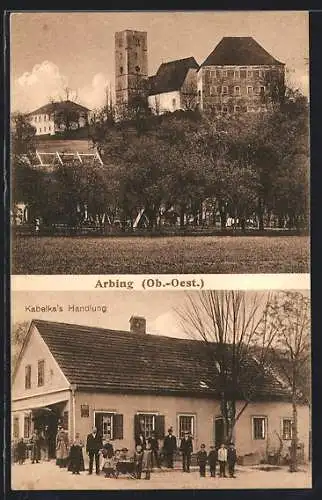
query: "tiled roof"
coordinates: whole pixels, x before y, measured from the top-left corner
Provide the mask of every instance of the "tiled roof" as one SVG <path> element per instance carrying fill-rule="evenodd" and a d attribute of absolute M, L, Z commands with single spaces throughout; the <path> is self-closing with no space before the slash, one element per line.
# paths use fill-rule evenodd
<path fill-rule="evenodd" d="M 236 65 L 240 66 L 257 65 L 284 65 L 272 56 L 255 40 L 251 37 L 223 37 L 222 39 L 211 53 L 202 64 L 201 66 L 224 65 Z"/>
<path fill-rule="evenodd" d="M 70 383 L 77 384 L 78 389 L 116 392 L 123 393 L 130 392 L 206 396 L 218 397 L 217 373 L 213 356 L 209 354 L 209 346 L 202 341 L 180 339 L 163 336 L 136 333 L 38 320 L 32 320 Z M 289 391 L 272 376 L 259 374 L 258 365 L 252 360 L 247 361 L 248 379 L 250 373 L 256 381 L 256 388 L 252 397 L 257 400 L 289 399 Z M 212 344 L 214 351 L 216 353 L 216 344 Z M 242 397 L 242 388 L 239 396 Z"/>
<path fill-rule="evenodd" d="M 162 93 L 169 92 L 181 89 L 189 69 L 198 69 L 199 67 L 193 56 L 188 58 L 171 61 L 166 63 L 162 63 L 155 76 L 149 77 L 150 90 L 148 94 L 153 95 Z"/>
<path fill-rule="evenodd" d="M 81 105 L 69 100 L 64 101 L 49 103 L 33 111 L 28 114 L 29 116 L 37 114 L 39 115 L 42 114 L 52 114 L 52 113 L 66 110 L 71 111 L 75 111 L 81 113 L 87 113 L 91 110 Z"/>

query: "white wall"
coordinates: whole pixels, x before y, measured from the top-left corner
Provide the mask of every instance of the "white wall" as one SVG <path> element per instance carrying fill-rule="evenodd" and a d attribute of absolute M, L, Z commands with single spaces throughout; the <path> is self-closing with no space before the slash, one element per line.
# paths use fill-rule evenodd
<path fill-rule="evenodd" d="M 180 91 L 174 91 L 172 92 L 167 92 L 151 96 L 148 97 L 148 102 L 149 106 L 155 113 L 160 114 L 167 112 L 172 112 L 181 109 L 181 104 Z"/>

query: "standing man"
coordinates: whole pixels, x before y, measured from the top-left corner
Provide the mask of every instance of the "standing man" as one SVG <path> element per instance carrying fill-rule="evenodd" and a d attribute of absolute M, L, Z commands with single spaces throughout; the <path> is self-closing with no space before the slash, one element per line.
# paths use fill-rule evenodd
<path fill-rule="evenodd" d="M 164 454 L 166 459 L 166 463 L 168 468 L 173 468 L 173 458 L 174 454 L 177 449 L 177 445 L 176 438 L 173 434 L 173 432 L 172 427 L 168 429 L 168 435 L 165 437 L 163 446 Z"/>
<path fill-rule="evenodd" d="M 237 456 L 236 449 L 234 445 L 235 444 L 231 442 L 227 450 L 227 460 L 229 476 L 233 478 L 235 478 L 235 465 L 237 460 Z"/>
<path fill-rule="evenodd" d="M 152 456 L 153 466 L 155 465 L 159 468 L 162 468 L 160 467 L 159 452 L 159 443 L 155 433 L 154 430 L 151 434 L 151 437 L 148 438 L 148 442 L 150 443 L 152 452 Z"/>
<path fill-rule="evenodd" d="M 87 437 L 86 447 L 86 451 L 89 457 L 89 470 L 88 474 L 91 475 L 93 470 L 93 466 L 94 458 L 95 457 L 96 474 L 99 475 L 100 472 L 99 467 L 99 453 L 102 447 L 102 440 L 95 426 L 92 431 Z"/>
<path fill-rule="evenodd" d="M 191 455 L 193 451 L 193 445 L 191 436 L 190 436 L 188 431 L 184 432 L 184 437 L 181 441 L 180 448 L 181 453 L 182 451 L 182 458 L 183 472 L 190 472 L 190 469 Z"/>

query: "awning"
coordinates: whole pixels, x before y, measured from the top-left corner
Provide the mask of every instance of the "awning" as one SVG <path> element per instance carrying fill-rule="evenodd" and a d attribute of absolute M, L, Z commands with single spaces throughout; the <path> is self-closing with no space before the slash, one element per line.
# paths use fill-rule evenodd
<path fill-rule="evenodd" d="M 56 393 L 48 394 L 36 395 L 32 397 L 24 398 L 12 401 L 12 411 L 29 411 L 46 408 L 50 410 L 49 406 L 60 403 L 66 403 L 70 398 L 70 391 L 65 390 L 63 391 L 59 391 Z"/>

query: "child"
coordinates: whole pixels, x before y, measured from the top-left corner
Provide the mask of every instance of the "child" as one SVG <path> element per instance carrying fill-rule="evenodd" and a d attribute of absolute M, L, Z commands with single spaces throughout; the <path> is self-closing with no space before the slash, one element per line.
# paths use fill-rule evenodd
<path fill-rule="evenodd" d="M 146 448 L 143 452 L 142 461 L 142 471 L 146 473 L 145 479 L 150 481 L 150 477 L 152 468 L 152 454 L 151 445 L 148 441 L 148 443 L 146 443 Z"/>
<path fill-rule="evenodd" d="M 200 450 L 198 451 L 197 456 L 197 464 L 199 465 L 200 477 L 205 477 L 206 475 L 206 469 L 207 457 L 207 453 L 205 449 L 205 444 L 201 444 Z"/>
<path fill-rule="evenodd" d="M 69 461 L 68 470 L 72 472 L 72 474 L 76 474 L 79 475 L 81 471 L 85 471 L 83 453 L 82 449 L 84 445 L 80 438 L 80 437 L 79 433 L 76 433 L 74 442 L 72 444 L 69 455 Z"/>
<path fill-rule="evenodd" d="M 210 473 L 211 477 L 215 477 L 216 473 L 217 454 L 217 450 L 216 449 L 214 445 L 210 446 L 210 451 L 208 455 L 208 461 L 210 469 Z"/>
<path fill-rule="evenodd" d="M 137 445 L 136 448 L 136 450 L 134 454 L 135 472 L 136 478 L 141 480 L 142 468 L 143 451 L 141 445 Z"/>
<path fill-rule="evenodd" d="M 102 469 L 105 474 L 105 478 L 115 477 L 116 479 L 116 462 L 114 457 L 112 456 L 113 457 L 106 456 L 104 460 L 103 466 Z"/>
<path fill-rule="evenodd" d="M 26 445 L 24 442 L 23 438 L 22 438 L 18 441 L 17 446 L 17 459 L 19 464 L 21 465 L 24 463 L 26 456 Z"/>
<path fill-rule="evenodd" d="M 230 444 L 227 451 L 227 459 L 229 475 L 230 477 L 234 478 L 236 477 L 234 473 L 235 471 L 235 466 L 237 459 L 236 449 L 235 448 L 234 443 L 230 443 Z"/>
<path fill-rule="evenodd" d="M 220 470 L 219 476 L 222 477 L 226 478 L 226 472 L 227 454 L 227 450 L 224 444 L 221 444 L 221 445 L 218 451 L 218 459 Z"/>

